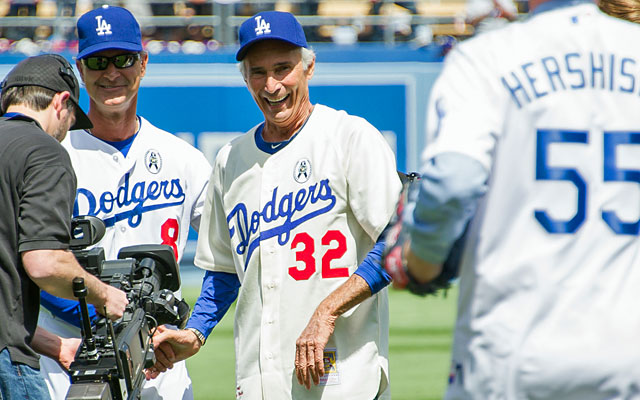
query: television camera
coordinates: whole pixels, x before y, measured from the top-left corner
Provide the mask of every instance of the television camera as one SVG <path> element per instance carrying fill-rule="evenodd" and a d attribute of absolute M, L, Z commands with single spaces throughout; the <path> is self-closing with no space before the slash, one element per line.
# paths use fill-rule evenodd
<path fill-rule="evenodd" d="M 138 399 L 145 379 L 144 370 L 155 364 L 155 355 L 151 338 L 158 325 L 171 324 L 184 327 L 190 311 L 187 303 L 176 298 L 172 292 L 180 288 L 180 276 L 172 247 L 165 245 L 139 245 L 124 247 L 119 251 L 117 260 L 105 260 L 104 249 L 100 247 L 86 248 L 100 241 L 105 231 L 105 224 L 97 217 L 79 217 L 72 220 L 73 237 L 70 245 L 72 251 L 82 266 L 102 281 L 126 292 L 129 303 L 122 317 L 114 322 L 103 316 L 107 313 L 103 311 L 91 325 L 86 300 L 87 290 L 81 277 L 73 280 L 73 289 L 80 302 L 80 312 L 83 341 L 69 370 L 72 382 L 66 400 L 115 400 Z"/>

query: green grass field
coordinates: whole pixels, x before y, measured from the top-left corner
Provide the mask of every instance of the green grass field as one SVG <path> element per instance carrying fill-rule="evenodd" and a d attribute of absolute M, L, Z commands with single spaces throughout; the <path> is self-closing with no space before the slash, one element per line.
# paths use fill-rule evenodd
<path fill-rule="evenodd" d="M 392 394 L 393 400 L 434 400 L 442 398 L 447 382 L 457 291 L 454 287 L 445 296 L 422 298 L 403 292 L 390 289 L 390 367 Z M 229 400 L 235 398 L 233 323 L 233 307 L 210 336 L 206 344 L 198 354 L 187 361 L 196 400 Z M 182 294 L 190 305 L 194 304 L 200 289 L 185 287 Z"/>

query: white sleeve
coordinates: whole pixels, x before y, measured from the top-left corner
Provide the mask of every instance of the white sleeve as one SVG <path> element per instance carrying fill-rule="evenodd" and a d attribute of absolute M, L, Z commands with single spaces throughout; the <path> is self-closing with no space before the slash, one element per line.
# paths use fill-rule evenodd
<path fill-rule="evenodd" d="M 358 118 L 354 120 L 362 123 L 351 126 L 355 131 L 346 147 L 349 151 L 346 168 L 349 202 L 352 212 L 360 224 L 374 242 L 388 223 L 395 210 L 401 188 L 401 184 L 396 167 L 395 156 L 381 133 L 374 127 L 363 119 Z"/>
<path fill-rule="evenodd" d="M 222 149 L 217 156 L 213 172 L 210 178 L 203 209 L 194 262 L 194 264 L 200 268 L 207 270 L 231 273 L 236 273 L 231 248 L 231 241 L 229 231 L 223 206 L 222 189 L 222 172 L 221 159 L 225 158 Z"/>
<path fill-rule="evenodd" d="M 193 187 L 195 201 L 194 202 L 191 210 L 190 223 L 191 227 L 198 232 L 199 230 L 201 218 L 206 199 L 209 180 L 212 172 L 212 168 L 208 161 L 201 152 L 198 151 L 198 162 L 193 162 L 192 171 L 194 178 L 190 183 Z"/>
<path fill-rule="evenodd" d="M 491 80 L 488 75 L 492 66 L 480 65 L 475 55 L 465 52 L 465 42 L 453 50 L 447 57 L 444 67 L 433 88 L 429 102 L 427 117 L 427 144 L 422 157 L 422 164 L 426 163 L 437 154 L 453 152 L 463 154 L 480 162 L 485 169 L 490 171 L 493 160 L 493 154 L 496 143 L 502 129 L 501 108 L 500 100 L 503 96 L 496 93 L 496 88 L 490 84 Z"/>

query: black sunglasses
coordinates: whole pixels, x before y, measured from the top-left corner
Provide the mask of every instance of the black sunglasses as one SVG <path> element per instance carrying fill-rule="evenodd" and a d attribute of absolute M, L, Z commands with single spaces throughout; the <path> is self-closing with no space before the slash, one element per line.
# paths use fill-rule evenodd
<path fill-rule="evenodd" d="M 121 69 L 128 68 L 134 65 L 136 61 L 140 59 L 140 53 L 126 53 L 128 54 L 123 54 L 112 57 L 98 56 L 93 56 L 87 57 L 82 60 L 86 67 L 91 70 L 104 70 L 108 68 L 109 63 L 113 63 L 114 67 Z"/>

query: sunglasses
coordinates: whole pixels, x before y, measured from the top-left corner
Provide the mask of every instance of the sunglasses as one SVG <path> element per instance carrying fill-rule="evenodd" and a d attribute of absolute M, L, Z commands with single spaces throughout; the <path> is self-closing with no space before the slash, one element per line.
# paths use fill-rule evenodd
<path fill-rule="evenodd" d="M 123 54 L 112 57 L 98 56 L 92 56 L 82 59 L 83 62 L 88 69 L 98 71 L 107 69 L 109 63 L 113 63 L 116 68 L 121 69 L 128 68 L 134 65 L 136 61 L 140 59 L 140 53 L 126 53 L 128 54 Z"/>

